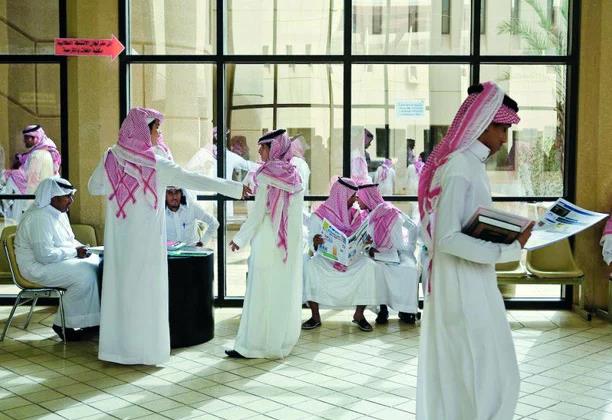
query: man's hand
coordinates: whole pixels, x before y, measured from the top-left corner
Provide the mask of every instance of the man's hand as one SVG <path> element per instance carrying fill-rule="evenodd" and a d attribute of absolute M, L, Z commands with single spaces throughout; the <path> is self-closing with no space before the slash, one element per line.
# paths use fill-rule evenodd
<path fill-rule="evenodd" d="M 241 248 L 233 241 L 231 241 L 229 245 L 231 250 L 234 252 L 238 251 Z"/>
<path fill-rule="evenodd" d="M 535 226 L 535 222 L 532 221 L 524 231 L 520 233 L 516 240 L 521 244 L 521 248 L 524 248 L 526 244 L 532 233 L 533 227 Z"/>
<path fill-rule="evenodd" d="M 320 234 L 316 234 L 313 238 L 313 246 L 316 252 L 316 250 L 318 250 L 319 245 L 323 244 L 324 243 L 324 239 L 323 238 Z"/>
<path fill-rule="evenodd" d="M 243 188 L 242 199 L 244 199 L 250 196 L 252 196 L 252 190 L 247 185 L 243 185 Z"/>
<path fill-rule="evenodd" d="M 89 257 L 91 254 L 88 250 L 86 246 L 81 246 L 83 247 L 78 247 L 76 248 L 77 254 L 77 258 L 79 258 L 81 259 Z"/>

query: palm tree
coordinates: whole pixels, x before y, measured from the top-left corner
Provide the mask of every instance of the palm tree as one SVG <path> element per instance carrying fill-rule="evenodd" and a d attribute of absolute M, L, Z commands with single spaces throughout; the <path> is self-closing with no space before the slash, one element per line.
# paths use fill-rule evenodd
<path fill-rule="evenodd" d="M 502 22 L 497 26 L 498 34 L 507 34 L 519 37 L 526 44 L 525 53 L 535 55 L 553 55 L 562 56 L 567 54 L 568 18 L 568 7 L 569 1 L 562 1 L 559 10 L 559 19 L 553 19 L 543 0 L 523 0 L 537 15 L 536 26 L 516 19 L 511 19 Z M 549 158 L 546 163 L 547 170 L 563 169 L 564 157 L 565 120 L 566 112 L 565 100 L 566 84 L 566 70 L 564 66 L 555 65 L 553 68 L 556 75 L 556 102 L 555 107 L 557 119 L 556 135 L 552 149 L 548 151 Z"/>

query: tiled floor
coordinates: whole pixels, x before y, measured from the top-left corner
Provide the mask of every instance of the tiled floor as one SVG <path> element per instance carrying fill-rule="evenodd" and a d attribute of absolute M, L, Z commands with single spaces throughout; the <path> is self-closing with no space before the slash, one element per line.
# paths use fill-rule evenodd
<path fill-rule="evenodd" d="M 299 343 L 290 357 L 281 361 L 253 360 L 229 360 L 224 357 L 223 348 L 231 348 L 239 319 L 240 309 L 216 309 L 216 338 L 207 344 L 173 351 L 172 359 L 163 367 L 122 366 L 99 362 L 96 357 L 97 342 L 70 343 L 65 347 L 57 341 L 48 325 L 52 322 L 52 309 L 38 309 L 28 331 L 11 328 L 7 339 L 0 346 L 0 418 L 90 419 L 101 418 L 222 418 L 226 419 L 265 418 L 287 419 L 308 418 L 348 419 L 361 418 L 414 419 L 419 328 L 392 320 L 387 326 L 376 327 L 372 333 L 361 333 L 350 323 L 350 311 L 323 311 L 324 324 L 321 329 L 303 332 Z M 521 396 L 516 412 L 516 419 L 612 419 L 612 325 L 598 319 L 588 323 L 569 312 L 536 312 L 514 311 L 508 314 L 512 324 L 522 378 Z M 9 308 L 0 307 L 0 319 L 6 319 Z M 21 326 L 25 318 L 22 311 L 15 324 Z"/>

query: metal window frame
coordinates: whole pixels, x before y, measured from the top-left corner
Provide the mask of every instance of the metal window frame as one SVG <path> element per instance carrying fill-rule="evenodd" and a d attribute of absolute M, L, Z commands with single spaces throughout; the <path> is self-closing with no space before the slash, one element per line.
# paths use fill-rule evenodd
<path fill-rule="evenodd" d="M 28 55 L 8 54 L 0 54 L 0 64 L 58 64 L 60 71 L 60 129 L 61 137 L 60 141 L 62 164 L 62 176 L 69 178 L 68 130 L 68 90 L 67 57 L 63 56 L 27 54 Z M 67 37 L 67 11 L 66 0 L 57 0 L 58 6 L 58 31 L 59 37 Z M 5 198 L 18 199 L 29 199 L 34 197 L 31 195 L 12 195 Z"/>
<path fill-rule="evenodd" d="M 259 55 L 225 54 L 224 32 L 226 15 L 225 0 L 216 0 L 216 52 L 210 55 L 126 55 L 130 49 L 128 33 L 129 27 L 129 0 L 119 0 L 119 39 L 127 48 L 119 57 L 120 121 L 126 116 L 129 105 L 129 73 L 131 64 L 183 63 L 188 64 L 208 63 L 216 65 L 216 106 L 215 117 L 218 130 L 223 133 L 226 129 L 225 64 L 343 64 L 343 176 L 350 175 L 351 102 L 352 64 L 465 64 L 470 66 L 470 82 L 475 83 L 480 81 L 480 66 L 488 64 L 519 64 L 523 65 L 556 64 L 565 66 L 567 70 L 566 87 L 566 113 L 563 197 L 573 201 L 575 197 L 576 155 L 577 112 L 580 27 L 580 1 L 569 0 L 568 35 L 568 50 L 565 56 L 525 56 L 481 55 L 481 0 L 471 0 L 471 37 L 470 54 L 463 55 L 352 55 L 352 19 L 353 5 L 351 0 L 343 0 L 344 14 L 343 53 L 333 55 Z M 218 246 L 217 251 L 218 273 L 216 305 L 224 307 L 241 307 L 244 299 L 226 296 L 226 257 L 225 202 L 234 200 L 218 195 L 199 195 L 198 200 L 215 201 L 217 205 L 217 216 L 221 223 L 218 234 Z M 561 292 L 561 299 L 512 299 L 506 301 L 506 306 L 515 309 L 547 309 L 570 308 L 572 304 L 572 286 L 564 286 Z M 493 197 L 494 202 L 529 202 L 553 200 L 559 197 L 523 196 L 515 197 Z M 217 174 L 220 178 L 225 175 L 225 164 L 226 136 L 220 136 Z M 416 196 L 402 196 L 386 196 L 390 201 L 407 202 L 417 202 Z M 328 197 L 321 195 L 308 195 L 305 201 L 321 201 Z M 273 104 L 277 108 L 285 105 Z"/>

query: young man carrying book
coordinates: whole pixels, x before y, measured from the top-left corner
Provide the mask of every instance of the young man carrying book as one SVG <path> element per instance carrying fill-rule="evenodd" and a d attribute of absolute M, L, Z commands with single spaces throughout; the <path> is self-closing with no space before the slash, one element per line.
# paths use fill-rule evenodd
<path fill-rule="evenodd" d="M 496 243 L 472 237 L 462 232 L 477 208 L 492 206 L 491 193 L 485 165 L 486 160 L 500 149 L 507 140 L 507 128 L 519 122 L 518 105 L 491 81 L 468 88 L 468 96 L 459 109 L 445 137 L 429 157 L 419 182 L 419 206 L 422 222 L 422 231 L 428 250 L 430 261 L 420 341 L 417 387 L 417 419 L 441 419 L 512 420 L 518 396 L 520 379 L 513 341 L 502 298 L 497 288 L 495 263 L 520 260 L 521 252 L 531 233 L 533 222 L 510 244 Z"/>

